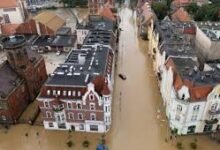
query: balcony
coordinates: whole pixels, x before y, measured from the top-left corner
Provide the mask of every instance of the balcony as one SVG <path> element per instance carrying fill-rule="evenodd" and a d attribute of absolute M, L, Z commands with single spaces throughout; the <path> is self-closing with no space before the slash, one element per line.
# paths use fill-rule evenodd
<path fill-rule="evenodd" d="M 220 109 L 216 110 L 210 110 L 208 111 L 209 115 L 216 115 L 220 114 Z"/>
<path fill-rule="evenodd" d="M 215 119 L 205 120 L 205 123 L 208 124 L 214 124 L 218 123 L 219 120 L 216 118 Z"/>

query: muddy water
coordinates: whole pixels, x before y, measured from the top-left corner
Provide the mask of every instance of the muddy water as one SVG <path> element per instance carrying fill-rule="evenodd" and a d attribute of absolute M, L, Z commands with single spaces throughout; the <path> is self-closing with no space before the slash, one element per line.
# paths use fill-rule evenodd
<path fill-rule="evenodd" d="M 121 10 L 120 15 L 122 19 L 121 27 L 123 30 L 120 39 L 120 46 L 117 73 L 122 73 L 127 75 L 127 80 L 123 81 L 119 78 L 116 79 L 113 108 L 113 122 L 112 129 L 108 136 L 109 147 L 113 150 L 171 150 L 176 149 L 176 142 L 179 141 L 183 142 L 184 149 L 189 149 L 189 143 L 194 141 L 195 137 L 191 136 L 176 138 L 169 140 L 170 135 L 166 119 L 163 112 L 164 111 L 161 102 L 161 98 L 155 77 L 153 74 L 151 59 L 147 55 L 147 43 L 137 39 L 135 16 L 129 9 L 126 8 Z M 220 149 L 220 145 L 211 141 L 208 137 L 202 136 L 196 137 L 198 144 L 200 150 L 215 150 Z M 167 137 L 168 142 L 164 142 Z"/>
<path fill-rule="evenodd" d="M 116 78 L 113 108 L 113 119 L 111 131 L 107 135 L 107 144 L 111 150 L 176 150 L 175 146 L 177 141 L 183 142 L 184 150 L 190 150 L 189 143 L 193 141 L 196 138 L 198 142 L 198 150 L 220 150 L 220 145 L 212 141 L 206 136 L 186 136 L 172 140 L 172 141 L 165 142 L 165 138 L 169 138 L 169 133 L 166 120 L 163 114 L 159 91 L 152 69 L 151 59 L 147 57 L 147 43 L 137 39 L 136 30 L 136 25 L 134 20 L 135 16 L 132 16 L 132 12 L 128 9 L 122 9 L 121 15 L 122 17 L 122 22 L 121 26 L 123 29 L 121 36 L 119 58 L 117 73 L 121 72 L 127 75 L 127 80 L 123 81 L 117 77 Z M 43 129 L 43 127 L 24 125 L 17 125 L 12 127 L 8 130 L 6 130 L 0 126 L 0 150 L 68 150 L 72 149 L 77 150 L 84 150 L 81 144 L 85 139 L 89 140 L 91 144 L 88 150 L 95 150 L 95 148 L 100 139 L 101 135 L 97 134 L 71 133 L 60 131 L 47 131 Z M 69 140 L 73 141 L 75 145 L 71 148 L 68 148 L 66 144 Z M 24 136 L 27 132 L 28 136 Z"/>

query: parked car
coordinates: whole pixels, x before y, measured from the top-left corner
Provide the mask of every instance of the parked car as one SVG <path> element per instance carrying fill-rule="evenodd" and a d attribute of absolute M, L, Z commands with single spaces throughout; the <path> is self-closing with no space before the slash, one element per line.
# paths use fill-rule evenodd
<path fill-rule="evenodd" d="M 118 76 L 123 80 L 126 80 L 127 78 L 125 75 L 120 73 Z"/>

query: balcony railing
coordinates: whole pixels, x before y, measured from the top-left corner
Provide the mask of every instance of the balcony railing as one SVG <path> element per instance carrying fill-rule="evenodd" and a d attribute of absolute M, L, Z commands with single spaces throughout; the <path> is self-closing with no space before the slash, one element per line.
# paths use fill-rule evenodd
<path fill-rule="evenodd" d="M 208 124 L 214 124 L 218 123 L 219 120 L 217 118 L 215 119 L 205 120 L 205 123 Z"/>
<path fill-rule="evenodd" d="M 216 110 L 209 110 L 209 114 L 212 115 L 216 115 L 220 114 L 220 109 Z"/>

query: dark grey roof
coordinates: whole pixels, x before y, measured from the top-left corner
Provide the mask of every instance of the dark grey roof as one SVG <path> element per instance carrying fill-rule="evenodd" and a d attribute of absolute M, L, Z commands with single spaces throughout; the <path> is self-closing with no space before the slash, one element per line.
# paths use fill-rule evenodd
<path fill-rule="evenodd" d="M 69 27 L 61 27 L 61 28 L 57 30 L 56 34 L 59 35 L 67 35 L 71 34 L 71 28 Z"/>
<path fill-rule="evenodd" d="M 53 40 L 53 37 L 47 36 L 39 36 L 32 45 L 43 46 L 49 46 Z"/>
<path fill-rule="evenodd" d="M 42 46 L 54 46 L 69 47 L 73 47 L 75 42 L 75 37 L 71 35 L 57 35 L 52 37 L 50 36 L 39 36 L 35 42 L 34 41 L 33 45 Z"/>
<path fill-rule="evenodd" d="M 112 41 L 114 38 L 113 32 L 111 31 L 94 30 L 93 30 L 87 35 L 87 36 L 85 40 L 84 39 L 84 44 L 82 45 L 91 45 L 100 43 L 106 45 L 111 45 Z"/>
<path fill-rule="evenodd" d="M 51 43 L 51 46 L 59 46 L 70 47 L 74 47 L 75 39 L 75 37 L 71 35 L 57 35 L 57 37 L 56 35 Z"/>
<path fill-rule="evenodd" d="M 73 86 L 85 86 L 98 75 L 106 75 L 106 68 L 107 58 L 109 54 L 110 52 L 111 54 L 111 49 L 108 48 L 104 46 L 100 46 L 94 45 L 93 46 L 85 48 L 85 47 L 79 50 L 72 50 L 67 57 L 65 63 L 59 65 L 54 72 L 51 77 L 49 77 L 46 83 L 46 85 L 54 85 Z"/>
<path fill-rule="evenodd" d="M 90 15 L 88 18 L 88 22 L 84 22 L 84 23 L 77 24 L 76 28 L 79 29 L 97 30 L 107 30 L 111 31 L 109 30 L 113 31 L 114 29 L 114 23 L 109 19 L 105 17 L 97 15 Z"/>
<path fill-rule="evenodd" d="M 7 61 L 2 64 L 1 63 L 0 70 L 0 100 L 5 99 L 10 93 L 12 91 L 16 88 L 18 84 L 19 84 L 24 81 L 18 76 L 16 72 L 14 72 L 12 68 L 10 66 L 8 62 Z"/>
<path fill-rule="evenodd" d="M 220 80 L 220 64 L 213 63 L 209 63 L 205 64 L 205 68 L 204 70 L 200 71 L 198 68 L 198 62 L 190 58 L 172 58 L 173 61 L 175 65 L 175 67 L 177 71 L 182 78 L 190 81 L 195 85 L 215 85 L 219 84 Z M 207 70 L 206 68 L 207 66 L 208 68 Z"/>

